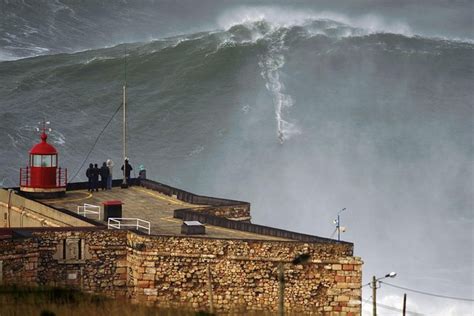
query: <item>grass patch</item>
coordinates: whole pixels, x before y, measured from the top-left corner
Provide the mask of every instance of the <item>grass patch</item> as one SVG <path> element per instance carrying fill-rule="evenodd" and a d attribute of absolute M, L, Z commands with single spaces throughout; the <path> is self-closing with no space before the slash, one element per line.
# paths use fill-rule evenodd
<path fill-rule="evenodd" d="M 2 286 L 0 289 L 0 316 L 27 316 L 31 315 L 40 316 L 102 316 L 113 316 L 117 315 L 130 316 L 152 316 L 159 315 L 170 316 L 174 315 L 179 316 L 197 315 L 199 314 L 191 311 L 145 306 L 116 300 L 102 296 L 83 293 L 77 290 L 52 287 L 36 287 Z M 210 315 L 204 312 L 198 315 Z"/>

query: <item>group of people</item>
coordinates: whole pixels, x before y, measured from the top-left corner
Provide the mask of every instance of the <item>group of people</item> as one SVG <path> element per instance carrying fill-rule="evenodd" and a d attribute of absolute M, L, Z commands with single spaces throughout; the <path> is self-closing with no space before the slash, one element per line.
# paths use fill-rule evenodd
<path fill-rule="evenodd" d="M 94 164 L 90 163 L 86 173 L 88 180 L 88 191 L 91 192 L 95 191 L 99 191 L 99 183 L 102 190 L 108 190 L 112 189 L 113 170 L 114 162 L 109 158 L 105 163 L 104 161 L 102 165 L 99 169 L 98 164 Z M 127 158 L 121 168 L 122 172 L 125 168 L 125 174 L 128 184 L 129 182 L 131 170 L 133 170 L 132 166 L 129 163 Z M 98 181 L 100 176 L 100 182 Z"/>

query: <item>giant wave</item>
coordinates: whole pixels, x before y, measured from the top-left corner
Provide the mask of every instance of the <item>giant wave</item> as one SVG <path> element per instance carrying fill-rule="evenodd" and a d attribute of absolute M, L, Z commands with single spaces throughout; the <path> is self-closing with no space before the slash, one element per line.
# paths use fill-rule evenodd
<path fill-rule="evenodd" d="M 472 121 L 473 43 L 371 31 L 334 20 L 305 17 L 297 22 L 286 25 L 261 18 L 227 25 L 225 30 L 206 31 L 73 53 L 64 53 L 0 62 L 0 95 L 0 138 L 2 145 L 0 180 L 6 186 L 16 186 L 20 162 L 26 163 L 26 153 L 36 140 L 35 122 L 44 117 L 53 123 L 52 139 L 61 153 L 61 164 L 75 172 L 101 129 L 120 104 L 125 65 L 129 90 L 129 147 L 132 164 L 145 164 L 152 178 L 200 193 L 220 195 L 252 201 L 255 222 L 324 235 L 330 235 L 333 211 L 348 205 L 352 211 L 344 218 L 352 226 L 347 239 L 355 241 L 358 253 L 367 260 L 365 268 L 373 272 L 394 261 L 405 279 L 426 289 L 439 286 L 461 296 L 470 286 L 459 287 L 470 272 L 464 263 L 472 259 L 469 252 L 452 254 L 452 271 L 441 270 L 435 265 L 431 271 L 423 262 L 439 262 L 439 248 L 449 250 L 452 243 L 473 244 L 464 233 L 472 227 Z M 97 162 L 110 158 L 120 160 L 120 118 L 116 117 L 98 143 L 90 159 Z M 417 280 L 420 269 L 433 278 Z M 411 241 L 409 245 L 398 244 L 408 235 Z M 83 169 L 74 181 L 84 179 Z M 451 238 L 439 238 L 441 230 Z M 374 235 L 367 236 L 376 225 Z"/>

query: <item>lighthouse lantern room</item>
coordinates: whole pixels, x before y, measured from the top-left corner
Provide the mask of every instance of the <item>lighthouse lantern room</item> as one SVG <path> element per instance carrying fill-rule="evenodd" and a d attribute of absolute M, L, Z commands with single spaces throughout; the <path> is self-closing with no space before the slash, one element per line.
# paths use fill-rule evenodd
<path fill-rule="evenodd" d="M 20 190 L 32 194 L 39 196 L 48 196 L 62 194 L 66 191 L 67 181 L 67 169 L 58 167 L 58 154 L 56 148 L 47 142 L 46 125 L 50 122 L 43 122 L 43 126 L 41 132 L 41 142 L 32 147 L 29 154 L 29 163 L 27 167 L 20 169 Z"/>

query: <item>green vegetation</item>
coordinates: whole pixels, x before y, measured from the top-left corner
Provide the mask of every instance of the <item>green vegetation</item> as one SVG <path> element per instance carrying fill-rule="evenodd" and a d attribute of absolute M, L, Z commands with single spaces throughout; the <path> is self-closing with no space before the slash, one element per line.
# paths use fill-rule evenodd
<path fill-rule="evenodd" d="M 129 303 L 122 300 L 116 300 L 102 296 L 86 294 L 74 289 L 65 289 L 53 287 L 40 287 L 36 288 L 13 286 L 2 286 L 0 289 L 0 316 L 27 316 L 31 315 L 40 316 L 110 316 L 120 315 L 127 316 L 153 316 L 157 315 L 172 316 L 211 315 L 204 312 L 197 313 L 190 311 L 152 307 Z"/>

